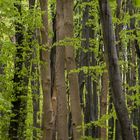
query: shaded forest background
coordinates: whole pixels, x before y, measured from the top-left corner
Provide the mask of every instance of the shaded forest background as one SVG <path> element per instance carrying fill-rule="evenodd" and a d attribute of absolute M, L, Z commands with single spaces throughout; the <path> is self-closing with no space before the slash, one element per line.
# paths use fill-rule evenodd
<path fill-rule="evenodd" d="M 0 140 L 92 140 L 140 140 L 140 0 L 0 0 Z"/>

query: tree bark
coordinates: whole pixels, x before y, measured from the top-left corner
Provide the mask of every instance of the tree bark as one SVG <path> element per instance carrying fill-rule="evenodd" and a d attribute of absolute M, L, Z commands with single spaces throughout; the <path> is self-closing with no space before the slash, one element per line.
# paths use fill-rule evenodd
<path fill-rule="evenodd" d="M 64 46 L 62 46 L 58 45 L 56 48 L 56 73 L 55 71 L 56 77 L 56 81 L 57 99 L 57 126 L 58 136 L 58 140 L 68 140 L 68 130 L 67 109 L 67 101 L 66 94 L 65 77 L 65 50 Z M 57 0 L 57 5 L 56 7 L 57 11 L 56 24 L 56 38 L 58 42 L 64 39 L 64 10 L 63 12 L 64 5 L 63 0 Z"/>
<path fill-rule="evenodd" d="M 50 60 L 51 58 L 51 93 L 52 99 L 53 115 L 54 122 L 53 127 L 53 135 L 52 139 L 55 140 L 56 140 L 56 130 L 57 130 L 56 126 L 57 110 L 57 96 L 56 85 L 55 76 L 56 78 L 55 73 L 56 57 L 56 46 L 53 46 L 51 49 Z M 52 3 L 50 6 L 51 10 L 52 22 L 52 30 L 54 35 L 53 36 L 52 40 L 52 44 L 56 43 L 56 11 L 54 11 L 55 5 L 55 3 Z"/>
<path fill-rule="evenodd" d="M 68 77 L 70 88 L 70 99 L 71 103 L 72 117 L 73 137 L 74 140 L 79 140 L 82 135 L 82 131 L 80 130 L 79 132 L 77 129 L 78 126 L 81 126 L 82 122 L 81 110 L 80 101 L 79 89 L 78 74 L 76 73 L 70 73 L 69 74 L 70 70 L 76 69 L 76 65 L 74 53 L 74 47 L 72 46 L 66 46 L 65 49 L 66 61 L 66 65 L 68 73 Z M 64 24 L 65 34 L 65 38 L 70 38 L 70 40 L 73 36 L 73 0 L 64 0 Z"/>
<path fill-rule="evenodd" d="M 123 26 L 121 25 L 123 24 L 117 23 L 116 22 L 115 34 L 117 45 L 116 43 L 116 48 L 118 56 L 118 59 L 120 57 L 119 52 L 120 54 L 120 50 L 124 51 L 123 50 L 122 48 L 121 50 L 121 44 L 122 46 L 120 35 L 120 31 L 121 31 Z M 116 0 L 117 5 L 116 12 L 116 18 L 120 20 L 121 20 L 121 14 L 122 0 Z M 116 126 L 115 124 L 116 128 L 116 131 L 115 136 L 116 140 L 122 140 L 120 128 L 120 124 L 117 118 L 116 120 Z"/>
<path fill-rule="evenodd" d="M 92 65 L 90 60 L 91 60 L 93 53 L 90 52 L 90 42 L 89 40 L 94 37 L 94 34 L 91 26 L 90 28 L 87 24 L 89 20 L 90 19 L 91 19 L 90 13 L 90 9 L 91 9 L 89 5 L 88 4 L 84 7 L 83 11 L 82 24 L 82 39 L 81 44 L 82 48 L 80 52 L 80 67 L 87 66 L 85 67 L 90 67 Z M 90 123 L 90 122 L 95 120 L 96 113 L 94 114 L 95 109 L 96 111 L 96 107 L 94 107 L 94 104 L 93 99 L 97 99 L 93 97 L 93 95 L 94 85 L 92 88 L 92 77 L 88 73 L 86 76 L 82 70 L 79 75 L 80 95 L 83 95 L 85 93 L 85 98 L 86 99 L 85 103 L 84 114 L 87 114 L 83 116 L 85 117 L 84 118 L 85 124 Z M 91 125 L 91 127 L 86 129 L 85 134 L 87 136 L 95 136 L 96 131 L 93 131 L 93 127 Z M 88 0 L 83 0 L 83 3 L 87 3 L 90 1 Z M 89 52 L 85 52 L 82 50 L 86 49 Z M 84 96 L 81 100 L 81 103 L 83 103 Z M 84 85 L 86 88 L 86 92 L 85 92 L 84 91 Z M 95 91 L 96 93 L 96 89 L 95 87 Z"/>
<path fill-rule="evenodd" d="M 43 94 L 43 108 L 42 125 L 42 140 L 52 140 L 52 134 L 53 124 L 52 115 L 53 111 L 52 110 L 51 93 L 51 79 L 50 62 L 50 49 L 48 41 L 48 1 L 46 0 L 40 0 L 40 7 L 42 12 L 42 19 L 43 27 L 41 28 L 42 44 L 41 55 L 40 53 L 41 61 L 41 78 Z"/>
<path fill-rule="evenodd" d="M 101 118 L 104 114 L 105 116 L 107 112 L 107 98 L 109 90 L 108 74 L 107 72 L 103 72 L 102 79 L 102 91 L 100 99 L 100 112 Z M 107 138 L 107 129 L 105 128 L 101 128 L 100 133 L 101 138 L 104 140 Z M 106 120 L 104 124 L 106 127 Z"/>
<path fill-rule="evenodd" d="M 139 47 L 140 49 L 139 44 L 137 39 L 135 39 L 135 47 L 137 56 L 137 60 L 138 74 L 138 83 L 140 86 L 140 51 Z M 140 140 L 140 119 L 138 119 L 138 118 L 140 115 L 140 107 L 138 107 L 138 115 L 135 117 L 137 117 L 138 121 L 137 120 L 138 126 L 138 140 Z M 137 38 L 137 33 L 135 28 L 135 34 Z M 140 22 L 139 20 L 138 27 L 140 27 Z M 140 90 L 139 89 L 139 91 L 140 91 Z"/>
<path fill-rule="evenodd" d="M 122 25 L 120 23 L 116 23 L 115 33 L 116 41 L 117 42 L 116 47 L 118 56 L 119 58 L 119 52 L 121 44 L 121 40 L 119 39 L 121 39 L 119 34 L 122 29 Z M 116 0 L 117 5 L 116 12 L 116 19 L 117 17 L 120 21 L 121 15 L 121 6 L 122 0 Z"/>
<path fill-rule="evenodd" d="M 118 61 L 117 52 L 115 46 L 115 41 L 113 31 L 112 19 L 110 9 L 108 0 L 103 0 L 105 1 L 99 0 L 100 13 L 102 24 L 103 32 L 104 48 L 105 46 L 106 61 L 108 68 L 109 76 L 112 92 L 112 96 L 114 105 L 119 122 L 120 122 L 122 135 L 123 140 L 134 140 L 133 132 L 132 129 L 131 122 L 128 115 L 128 111 L 125 102 L 125 97 L 123 91 L 122 93 L 122 89 L 119 65 L 118 66 Z"/>
<path fill-rule="evenodd" d="M 130 85 L 128 86 L 132 87 L 135 87 L 136 85 L 136 65 L 137 67 L 136 62 L 136 53 L 135 49 L 137 45 L 136 40 L 137 39 L 130 39 L 129 42 L 129 47 L 131 51 L 131 58 L 130 62 L 131 66 L 130 69 L 131 67 L 130 74 Z M 132 116 L 131 114 L 132 118 L 131 118 L 133 122 L 134 127 L 135 126 L 138 127 L 139 117 L 138 118 L 139 114 L 139 111 L 138 106 L 135 102 L 135 101 L 135 100 L 131 102 L 133 103 L 131 103 L 134 108 L 132 112 Z M 136 26 L 136 18 L 134 17 L 130 19 L 130 29 L 135 31 L 132 34 L 132 35 L 136 35 L 137 36 L 135 32 L 136 28 L 135 30 Z M 135 8 L 133 7 L 133 3 L 134 2 L 130 1 L 129 12 L 130 16 L 134 16 L 132 15 L 137 13 L 135 13 Z M 130 92 L 130 96 L 132 96 L 136 94 L 137 90 L 136 89 L 131 91 Z M 134 133 L 135 139 L 139 139 L 137 137 L 137 129 L 135 128 L 133 129 Z"/>

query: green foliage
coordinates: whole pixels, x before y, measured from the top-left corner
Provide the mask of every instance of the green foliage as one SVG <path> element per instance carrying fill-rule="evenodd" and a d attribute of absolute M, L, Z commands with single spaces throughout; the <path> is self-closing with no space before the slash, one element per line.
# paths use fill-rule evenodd
<path fill-rule="evenodd" d="M 34 128 L 33 123 L 33 97 L 37 102 L 39 99 L 40 105 L 40 109 L 41 111 L 37 113 L 38 121 L 39 125 L 42 111 L 42 95 L 33 95 L 33 90 L 37 91 L 38 89 L 36 84 L 33 88 L 31 85 L 31 81 L 37 80 L 41 81 L 39 76 L 40 72 L 40 67 L 37 65 L 44 63 L 39 61 L 40 55 L 39 53 L 40 49 L 46 50 L 45 45 L 45 47 L 40 45 L 37 39 L 32 39 L 35 37 L 31 34 L 33 33 L 42 26 L 41 16 L 42 12 L 40 10 L 38 3 L 34 9 L 29 9 L 27 1 L 23 0 L 21 4 L 21 16 L 13 4 L 20 2 L 17 0 L 0 0 L 0 68 L 0 139 L 4 140 L 8 140 L 8 132 L 10 120 L 11 116 L 16 115 L 11 113 L 11 102 L 16 100 L 13 90 L 15 87 L 20 91 L 26 91 L 26 96 L 23 95 L 19 97 L 23 101 L 27 101 L 27 111 L 26 126 L 24 134 L 26 135 L 27 139 L 32 140 L 33 138 L 33 130 L 37 130 L 38 137 L 40 137 L 41 130 L 38 128 Z M 93 81 L 97 84 L 98 100 L 100 99 L 102 84 L 101 82 L 102 74 L 107 71 L 106 66 L 104 62 L 104 51 L 100 21 L 98 2 L 98 0 L 87 2 L 77 1 L 75 0 L 74 15 L 74 38 L 66 38 L 60 41 L 53 44 L 52 47 L 57 47 L 61 46 L 65 47 L 70 46 L 74 48 L 75 52 L 75 56 L 78 60 L 79 63 L 80 52 L 84 53 L 84 55 L 89 55 L 94 54 L 97 63 L 93 65 L 91 56 L 88 65 L 81 66 L 78 63 L 78 68 L 70 70 L 69 74 L 77 73 L 81 73 L 84 75 L 85 79 L 82 80 L 84 84 L 83 89 L 84 94 L 82 98 L 83 102 L 83 109 L 86 105 L 86 96 L 90 93 L 87 93 L 86 85 L 86 78 L 90 76 L 93 83 Z M 139 95 L 140 87 L 138 81 L 138 73 L 136 76 L 136 85 L 130 86 L 129 82 L 127 79 L 131 71 L 138 63 L 134 64 L 131 62 L 132 49 L 130 44 L 136 40 L 140 43 L 140 36 L 139 25 L 140 15 L 137 10 L 140 6 L 140 0 L 134 0 L 133 3 L 136 9 L 135 8 L 136 13 L 130 15 L 129 10 L 124 11 L 121 8 L 121 18 L 116 18 L 116 10 L 117 4 L 115 0 L 109 0 L 113 17 L 113 21 L 114 33 L 117 25 L 121 25 L 122 29 L 119 33 L 120 39 L 116 44 L 121 44 L 119 56 L 119 63 L 121 70 L 121 74 L 123 82 L 124 82 L 123 89 L 126 94 L 129 112 L 131 114 L 136 109 L 140 107 L 140 93 Z M 92 121 L 86 124 L 83 121 L 81 126 L 78 127 L 79 130 L 86 130 L 92 127 L 105 128 L 110 132 L 110 128 L 106 121 L 110 120 L 112 117 L 115 121 L 117 119 L 116 114 L 113 108 L 110 112 L 105 114 L 96 121 Z M 20 46 L 23 52 L 22 55 L 23 59 L 15 57 L 17 49 L 16 50 L 15 33 L 15 23 L 19 23 L 23 25 L 23 30 L 22 32 L 24 36 L 23 42 L 23 46 Z M 53 20 L 56 16 L 56 0 L 49 0 L 49 6 L 48 10 L 49 14 L 49 38 L 53 38 L 54 34 L 52 30 L 52 24 Z M 87 40 L 82 36 L 83 27 L 89 28 L 94 31 L 94 36 L 88 38 L 89 46 L 84 46 L 81 44 Z M 19 75 L 18 78 L 24 77 L 29 78 L 29 83 L 25 88 L 25 83 L 13 83 L 13 79 L 16 72 Z M 15 69 L 15 61 L 20 62 L 25 62 L 30 59 L 31 63 L 28 68 L 26 63 L 23 64 L 21 71 L 17 72 L 17 69 Z M 83 24 L 83 12 L 87 6 L 89 9 L 88 16 L 89 16 L 85 24 Z M 134 29 L 130 29 L 130 20 L 136 19 L 135 25 L 137 27 Z M 96 140 L 89 136 L 85 136 L 80 139 L 83 140 Z M 32 68 L 34 64 L 36 71 L 32 74 Z M 138 126 L 133 124 L 133 128 L 137 130 L 138 134 Z M 31 59 L 31 55 L 36 55 Z M 50 44 L 47 44 L 47 49 Z M 33 54 L 34 51 L 38 54 Z M 67 84 L 68 88 L 69 91 L 69 84 Z M 68 72 L 66 70 L 66 77 Z M 83 117 L 87 114 L 83 114 Z M 42 92 L 39 87 L 40 92 Z M 138 68 L 135 70 L 138 71 Z"/>
<path fill-rule="evenodd" d="M 140 0 L 134 0 L 133 2 L 136 7 L 140 7 Z"/>

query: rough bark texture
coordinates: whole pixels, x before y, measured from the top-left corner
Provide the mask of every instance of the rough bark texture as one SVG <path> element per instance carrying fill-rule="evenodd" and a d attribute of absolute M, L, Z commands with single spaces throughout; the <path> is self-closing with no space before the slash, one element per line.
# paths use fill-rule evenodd
<path fill-rule="evenodd" d="M 119 122 L 120 122 L 122 135 L 123 140 L 134 140 L 134 138 L 132 130 L 131 122 L 128 115 L 127 107 L 126 107 L 124 94 L 122 91 L 121 79 L 120 74 L 120 69 L 119 69 L 117 53 L 115 46 L 115 41 L 113 32 L 112 19 L 109 5 L 108 0 L 103 0 L 105 1 L 99 0 L 100 13 L 102 24 L 103 31 L 103 35 L 105 50 L 106 55 L 107 53 L 106 61 L 108 68 L 110 83 L 112 91 L 112 94 L 114 106 L 116 111 Z"/>
<path fill-rule="evenodd" d="M 79 140 L 81 136 L 81 131 L 78 131 L 77 128 L 79 126 L 81 126 L 82 122 L 81 110 L 80 101 L 79 91 L 78 74 L 76 73 L 69 73 L 70 71 L 76 68 L 75 56 L 74 55 L 74 47 L 72 46 L 66 46 L 65 49 L 66 61 L 66 65 L 68 72 L 68 77 L 70 89 L 70 98 L 71 102 L 72 118 L 73 135 L 73 139 L 75 140 Z M 64 21 L 65 37 L 68 38 L 72 38 L 73 36 L 73 0 L 64 0 Z"/>
<path fill-rule="evenodd" d="M 40 0 L 40 7 L 42 12 L 42 19 L 43 27 L 41 28 L 42 42 L 42 47 L 40 56 L 41 58 L 41 79 L 42 83 L 43 97 L 43 111 L 42 128 L 42 140 L 52 140 L 52 131 L 53 127 L 52 112 L 53 112 L 52 110 L 51 93 L 51 80 L 50 63 L 50 50 L 48 40 L 48 1 L 46 0 Z"/>
<path fill-rule="evenodd" d="M 67 103 L 66 94 L 65 77 L 65 54 L 65 50 L 64 46 L 59 46 L 59 44 L 56 48 L 56 81 L 57 99 L 57 126 L 58 136 L 58 140 L 68 140 L 68 128 L 67 123 L 68 125 L 67 118 Z M 63 0 L 57 0 L 57 4 L 56 9 L 57 9 L 56 26 L 56 35 L 57 41 L 60 41 L 64 39 L 64 30 L 65 32 L 64 25 L 64 14 L 63 7 L 64 5 Z"/>

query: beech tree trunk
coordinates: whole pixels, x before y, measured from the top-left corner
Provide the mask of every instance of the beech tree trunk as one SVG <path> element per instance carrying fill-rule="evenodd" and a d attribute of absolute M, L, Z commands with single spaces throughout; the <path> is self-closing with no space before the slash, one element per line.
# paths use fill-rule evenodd
<path fill-rule="evenodd" d="M 72 121 L 73 135 L 73 139 L 75 140 L 79 140 L 82 135 L 82 130 L 78 131 L 77 129 L 78 125 L 80 127 L 82 123 L 81 109 L 80 102 L 79 87 L 78 78 L 78 74 L 76 73 L 70 73 L 69 74 L 70 70 L 76 69 L 76 65 L 74 53 L 74 47 L 72 46 L 66 46 L 65 49 L 66 61 L 66 65 L 68 72 L 68 77 L 70 89 L 70 98 L 72 114 Z M 64 0 L 64 24 L 65 34 L 65 38 L 69 38 L 69 39 L 73 38 L 73 0 Z"/>
<path fill-rule="evenodd" d="M 56 48 L 56 74 L 56 81 L 57 99 L 57 126 L 58 136 L 58 140 L 68 140 L 68 129 L 67 110 L 67 101 L 66 94 L 65 77 L 65 54 L 65 50 L 64 46 L 60 46 L 58 43 L 58 46 Z M 57 9 L 56 26 L 56 38 L 58 42 L 63 40 L 64 38 L 64 30 L 65 32 L 64 25 L 64 13 L 63 9 L 64 5 L 63 0 L 57 0 L 57 4 L 56 9 Z"/>
<path fill-rule="evenodd" d="M 51 95 L 52 99 L 53 115 L 53 120 L 54 118 L 53 127 L 53 135 L 52 139 L 55 140 L 56 140 L 56 133 L 57 129 L 56 126 L 57 110 L 57 96 L 56 85 L 55 76 L 56 78 L 55 73 L 56 57 L 56 46 L 53 46 L 51 49 L 50 60 L 51 58 Z M 52 23 L 51 27 L 54 34 L 52 39 L 52 43 L 53 45 L 56 41 L 56 11 L 54 11 L 55 5 L 55 3 L 52 3 L 50 6 L 51 9 Z"/>
<path fill-rule="evenodd" d="M 50 62 L 50 49 L 48 41 L 48 1 L 46 0 L 40 0 L 40 6 L 42 13 L 42 19 L 43 27 L 41 28 L 42 44 L 41 55 L 40 53 L 41 61 L 41 78 L 43 94 L 43 107 L 42 130 L 42 140 L 52 140 L 52 134 L 53 124 L 52 115 L 53 111 L 52 110 L 51 93 L 51 79 Z"/>
<path fill-rule="evenodd" d="M 115 42 L 113 30 L 112 19 L 109 4 L 108 0 L 99 0 L 100 13 L 102 24 L 103 32 L 104 48 L 105 46 L 106 62 L 108 67 L 109 77 L 111 87 L 112 91 L 112 96 L 114 105 L 119 122 L 120 122 L 122 135 L 123 140 L 134 140 L 133 132 L 132 129 L 131 122 L 128 115 L 128 111 L 125 102 L 125 97 L 123 92 L 122 91 L 122 84 L 120 74 L 120 69 L 119 69 L 117 53 L 115 46 Z"/>
<path fill-rule="evenodd" d="M 116 46 L 118 57 L 118 59 L 120 55 L 119 54 L 121 50 L 123 51 L 121 48 L 122 43 L 121 40 L 120 35 L 120 31 L 121 31 L 123 26 L 121 25 L 123 24 L 117 23 L 116 24 L 115 32 L 116 42 L 117 42 Z M 116 19 L 117 17 L 120 21 L 121 19 L 121 14 L 122 0 L 116 0 L 117 5 L 116 12 Z M 120 126 L 120 124 L 117 118 L 116 121 L 116 131 L 115 136 L 116 140 L 122 140 Z"/>
<path fill-rule="evenodd" d="M 100 99 L 100 112 L 101 118 L 104 114 L 105 116 L 107 112 L 107 98 L 109 91 L 109 86 L 108 77 L 108 73 L 107 72 L 103 72 L 102 79 L 102 91 Z M 101 128 L 100 133 L 100 137 L 104 140 L 107 138 L 107 129 L 105 128 Z M 106 120 L 104 124 L 106 127 Z"/>

